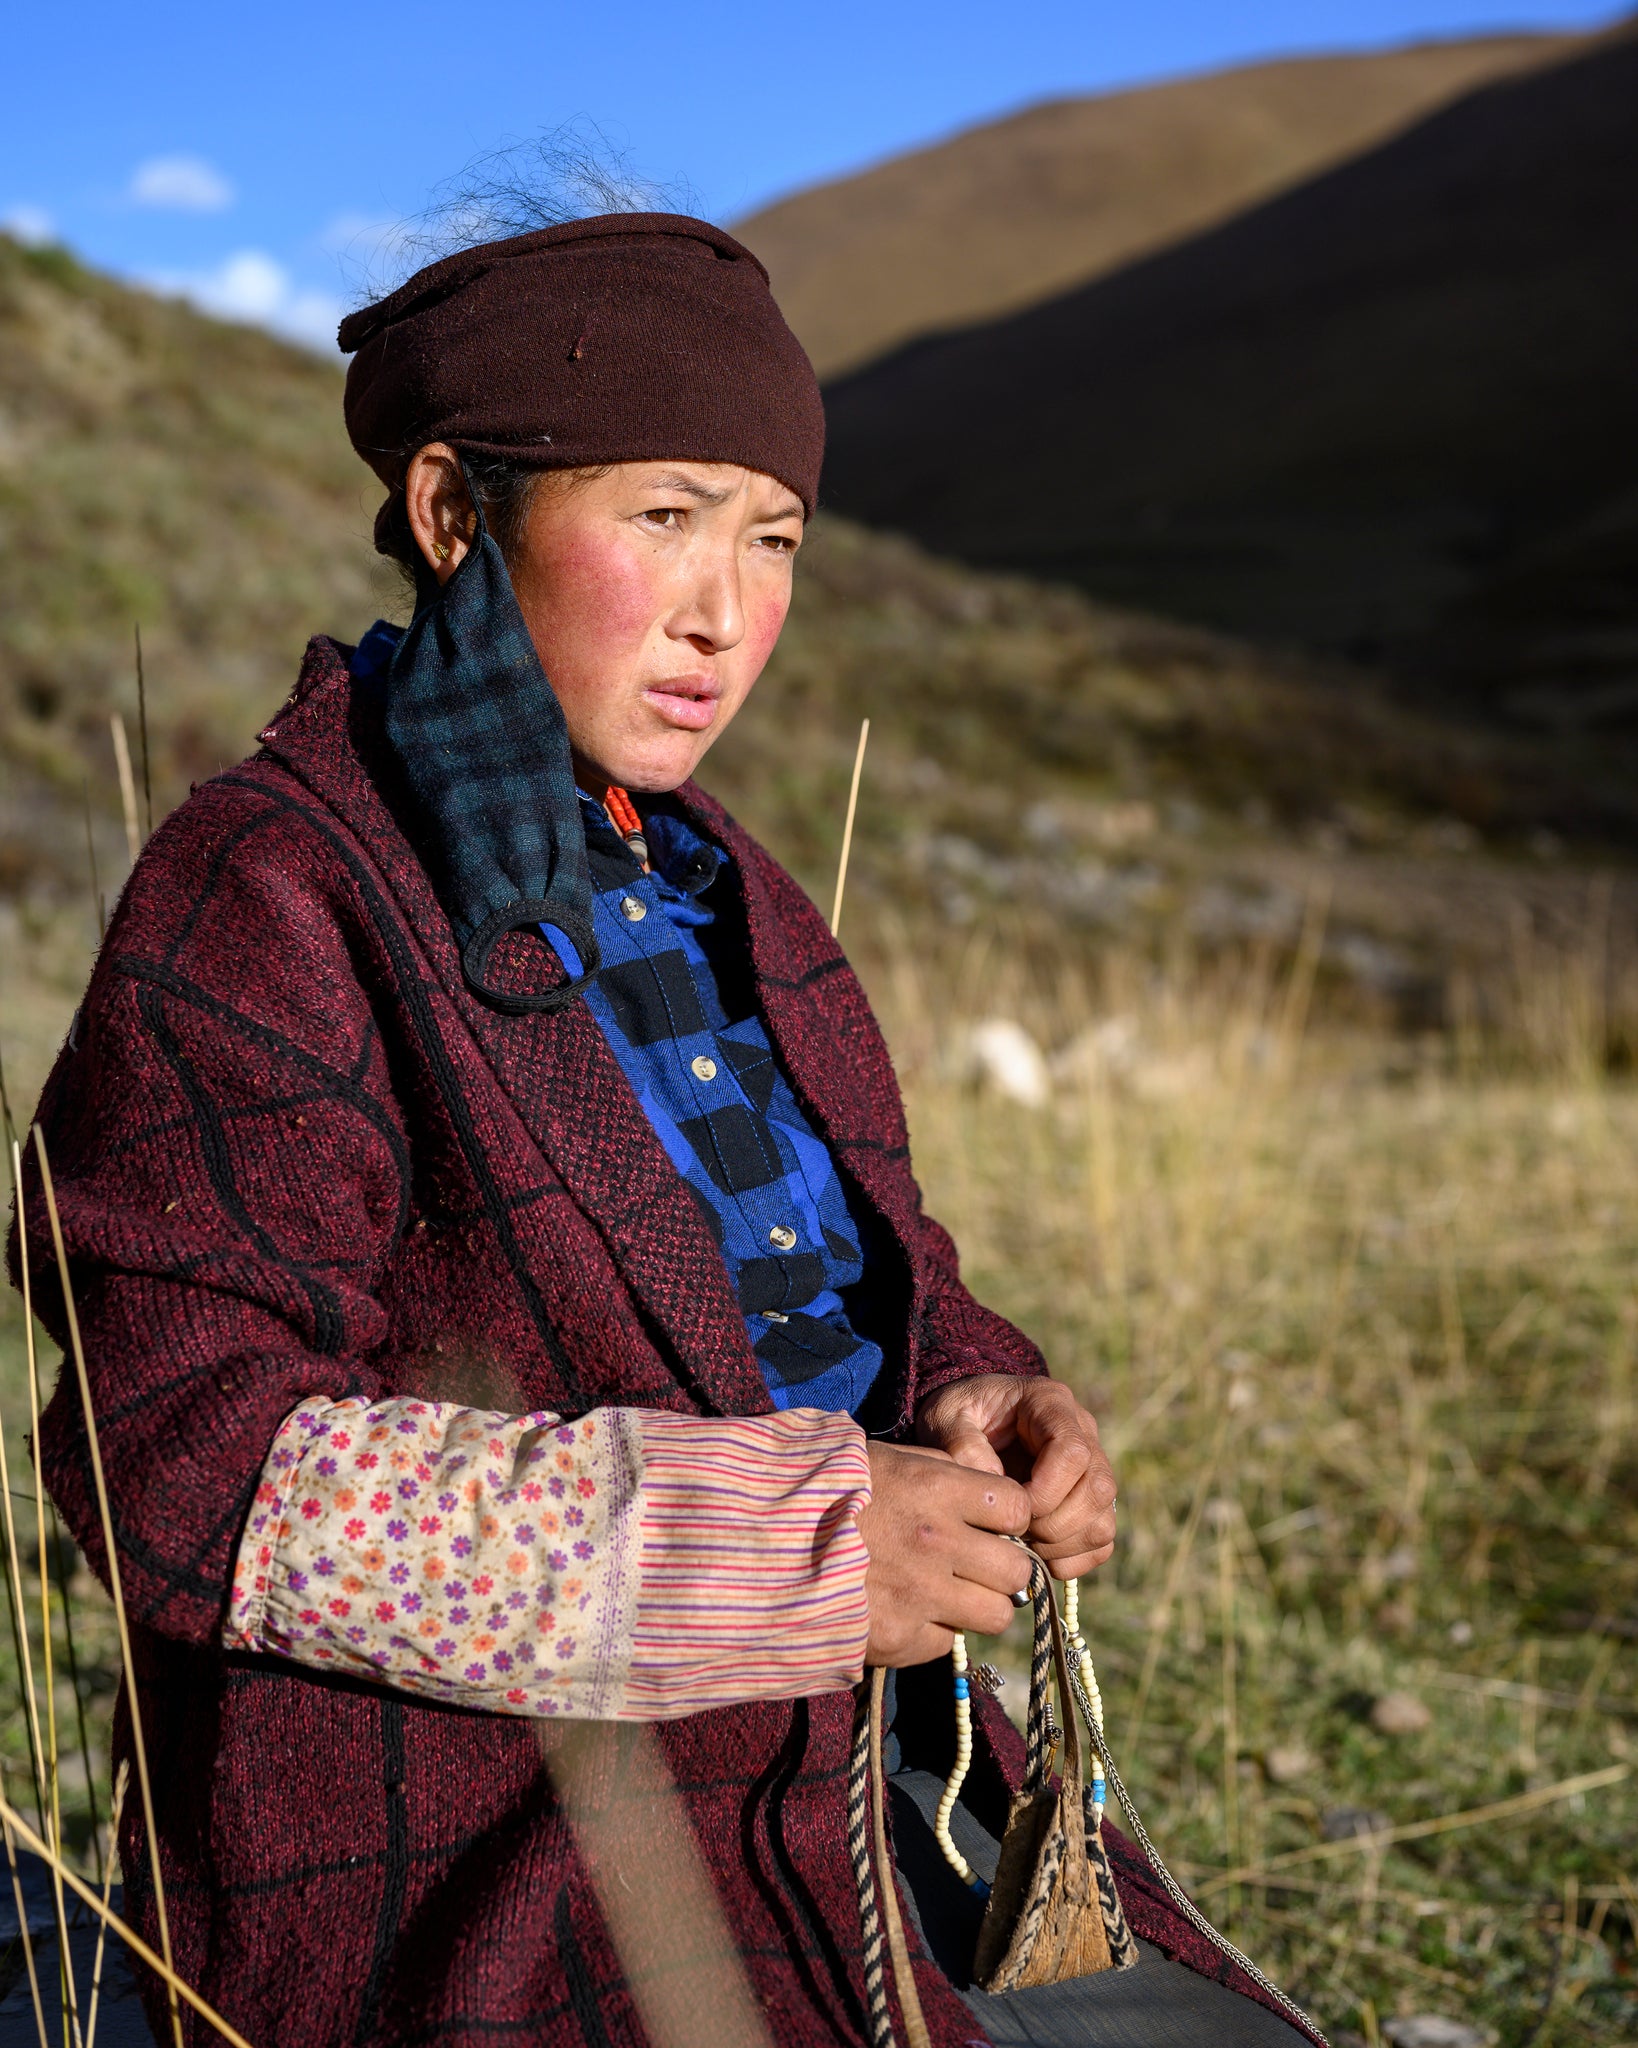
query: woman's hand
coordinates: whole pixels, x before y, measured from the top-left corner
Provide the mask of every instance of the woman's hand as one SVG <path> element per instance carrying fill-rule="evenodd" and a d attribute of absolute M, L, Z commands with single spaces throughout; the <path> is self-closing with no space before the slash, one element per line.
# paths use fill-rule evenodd
<path fill-rule="evenodd" d="M 870 1624 L 865 1663 L 898 1667 L 926 1662 L 948 1653 L 955 1631 L 999 1635 L 1013 1618 L 1012 1594 L 1029 1583 L 1029 1559 L 1007 1535 L 1022 1536 L 1031 1516 L 1026 1489 L 998 1472 L 976 1472 L 936 1454 L 873 1442 L 869 1447 L 873 1497 L 858 1522 L 869 1556 L 866 1585 Z"/>
<path fill-rule="evenodd" d="M 1114 1550 L 1117 1483 L 1100 1445 L 1097 1422 L 1062 1382 L 989 1373 L 954 1382 L 925 1397 L 916 1410 L 916 1438 L 973 1471 L 1012 1475 L 1023 1482 L 1029 1501 L 1028 1540 L 1060 1579 L 1079 1577 L 1105 1562 Z"/>

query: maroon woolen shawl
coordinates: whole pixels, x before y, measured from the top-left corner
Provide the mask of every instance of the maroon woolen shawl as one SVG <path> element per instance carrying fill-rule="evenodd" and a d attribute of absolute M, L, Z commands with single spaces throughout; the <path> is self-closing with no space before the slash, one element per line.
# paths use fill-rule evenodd
<path fill-rule="evenodd" d="M 42 1108 L 77 1291 L 137 1657 L 177 1966 L 257 2048 L 408 2042 L 599 2044 L 641 2039 L 639 2020 L 542 1764 L 536 1724 L 450 1708 L 218 1647 L 234 1553 L 275 1428 L 302 1397 L 455 1396 L 514 1410 L 638 1403 L 686 1413 L 765 1413 L 769 1399 L 717 1247 L 588 1010 L 502 1015 L 467 991 L 449 926 L 382 789 L 391 789 L 340 649 L 320 638 L 260 754 L 204 786 L 161 827 L 128 884 Z M 804 1104 L 877 1220 L 899 1325 L 883 1376 L 888 1425 L 932 1387 L 978 1371 L 1041 1372 L 1035 1348 L 962 1288 L 950 1238 L 922 1212 L 891 1064 L 858 982 L 801 889 L 714 802 L 690 785 L 679 796 L 692 821 L 730 851 L 766 1024 Z M 851 1698 L 844 1694 L 712 1710 L 656 1729 L 773 2037 L 786 2048 L 865 2039 L 857 1905 L 843 1831 Z M 50 1489 L 97 1571 L 107 1571 L 72 1374 L 53 1398 L 42 1430 Z M 1171 1912 L 1144 1866 L 1116 1839 L 1123 1894 L 1136 1932 L 1205 1972 L 1259 1995 Z M 934 2040 L 946 2048 L 981 2038 L 971 2015 L 929 1959 L 916 1976 Z M 60 1338 L 63 1321 L 37 1177 L 28 1182 L 36 1302 Z M 156 1935 L 138 1800 L 129 1799 L 121 1854 L 138 1925 Z M 1017 1740 L 991 1715 L 975 1779 L 1018 1768 Z M 187 2013 L 189 2042 L 215 2038 Z"/>

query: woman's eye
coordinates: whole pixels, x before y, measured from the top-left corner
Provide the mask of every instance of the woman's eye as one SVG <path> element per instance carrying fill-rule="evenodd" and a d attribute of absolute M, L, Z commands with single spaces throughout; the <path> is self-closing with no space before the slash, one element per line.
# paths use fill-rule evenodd
<path fill-rule="evenodd" d="M 652 508 L 641 515 L 646 522 L 668 530 L 679 523 L 681 515 L 677 508 Z"/>

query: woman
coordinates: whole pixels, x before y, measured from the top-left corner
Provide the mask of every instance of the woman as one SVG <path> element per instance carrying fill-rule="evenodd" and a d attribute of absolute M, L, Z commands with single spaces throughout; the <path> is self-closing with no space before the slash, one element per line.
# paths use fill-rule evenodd
<path fill-rule="evenodd" d="M 354 651 L 319 638 L 254 758 L 199 790 L 159 831 L 131 879 L 41 1109 L 77 1291 L 138 1663 L 169 1924 L 179 1970 L 254 2043 L 639 2039 L 633 1997 L 552 1780 L 556 1720 L 651 1722 L 773 2040 L 858 2041 L 865 2023 L 843 1783 L 860 1671 L 943 1658 L 954 1630 L 999 1631 L 1027 1575 L 1021 1535 L 1063 1576 L 1093 1569 L 1113 1546 L 1114 1486 L 1090 1417 L 1021 1335 L 965 1293 L 949 1238 L 921 1211 L 890 1064 L 860 988 L 811 903 L 689 776 L 748 695 L 779 634 L 823 450 L 819 392 L 752 256 L 720 230 L 674 215 L 590 218 L 462 251 L 342 325 L 351 438 L 389 490 L 376 533 L 417 582 L 409 631 L 377 626 Z M 65 1388 L 45 1422 L 50 1484 L 77 1538 L 104 1570 L 78 1404 Z M 1137 1932 L 1215 1972 L 1219 1960 L 1159 1905 L 1133 1862 L 1127 1903 Z M 978 2039 L 970 2008 L 924 1952 L 915 1977 L 935 2041 Z M 121 1861 L 149 1936 L 158 1919 L 135 1799 Z M 1266 2011 L 1189 1979 L 1251 2033 L 1292 2038 Z M 980 2002 L 995 2040 L 1017 2038 L 999 2001 Z"/>

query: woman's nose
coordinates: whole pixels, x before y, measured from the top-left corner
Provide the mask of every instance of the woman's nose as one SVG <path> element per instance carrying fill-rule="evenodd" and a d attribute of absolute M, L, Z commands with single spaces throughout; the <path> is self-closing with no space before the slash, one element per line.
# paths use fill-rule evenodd
<path fill-rule="evenodd" d="M 699 564 L 686 603 L 674 622 L 673 631 L 680 637 L 687 637 L 701 652 L 720 653 L 728 651 L 742 639 L 745 628 L 743 600 L 737 557 L 717 556 Z"/>

